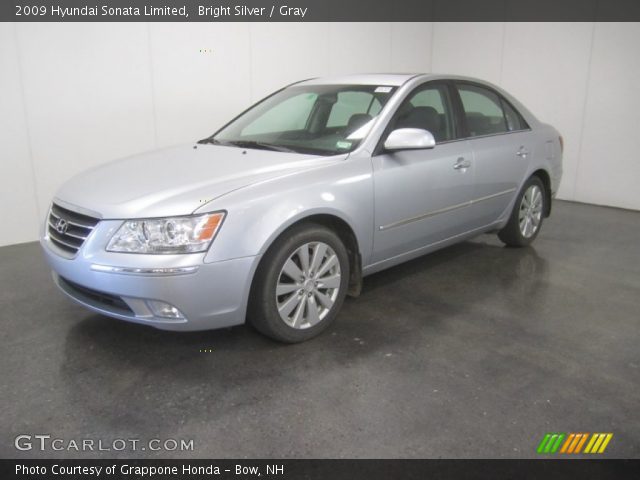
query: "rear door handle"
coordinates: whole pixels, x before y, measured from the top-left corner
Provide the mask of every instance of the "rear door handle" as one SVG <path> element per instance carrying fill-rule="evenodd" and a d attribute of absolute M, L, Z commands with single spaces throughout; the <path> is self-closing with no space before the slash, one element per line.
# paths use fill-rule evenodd
<path fill-rule="evenodd" d="M 453 166 L 454 169 L 459 170 L 468 168 L 471 166 L 471 162 L 469 160 L 465 160 L 464 157 L 459 157 L 456 162 Z"/>
<path fill-rule="evenodd" d="M 530 152 L 523 146 L 522 145 L 516 153 L 516 155 L 522 158 L 526 158 L 529 154 Z"/>

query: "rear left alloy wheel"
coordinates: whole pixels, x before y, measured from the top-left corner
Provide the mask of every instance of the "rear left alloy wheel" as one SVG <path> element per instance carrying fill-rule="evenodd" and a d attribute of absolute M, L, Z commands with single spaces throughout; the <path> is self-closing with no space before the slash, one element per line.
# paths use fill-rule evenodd
<path fill-rule="evenodd" d="M 514 205 L 510 218 L 507 224 L 498 234 L 499 238 L 507 245 L 520 247 L 529 245 L 537 236 L 541 228 L 546 207 L 546 194 L 544 185 L 538 176 L 532 176 L 527 180 L 519 194 Z"/>
<path fill-rule="evenodd" d="M 321 225 L 308 224 L 294 227 L 277 240 L 264 257 L 255 278 L 249 308 L 249 319 L 253 326 L 264 334 L 274 339 L 289 343 L 300 342 L 311 338 L 329 326 L 334 319 L 346 295 L 349 273 L 348 255 L 346 249 L 338 236 L 332 231 Z"/>

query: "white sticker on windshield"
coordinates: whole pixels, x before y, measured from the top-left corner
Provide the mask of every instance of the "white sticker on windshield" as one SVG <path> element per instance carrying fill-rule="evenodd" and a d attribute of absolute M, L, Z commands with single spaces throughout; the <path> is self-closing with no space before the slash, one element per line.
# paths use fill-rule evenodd
<path fill-rule="evenodd" d="M 392 89 L 392 87 L 390 86 L 379 86 L 375 89 L 375 93 L 389 93 Z"/>
<path fill-rule="evenodd" d="M 352 143 L 353 142 L 345 141 L 339 141 L 336 143 L 336 147 L 339 149 L 347 149 L 351 147 Z"/>

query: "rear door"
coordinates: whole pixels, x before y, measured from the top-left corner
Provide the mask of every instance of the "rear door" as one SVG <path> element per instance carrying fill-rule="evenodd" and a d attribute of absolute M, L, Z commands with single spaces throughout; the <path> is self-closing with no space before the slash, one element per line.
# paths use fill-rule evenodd
<path fill-rule="evenodd" d="M 472 207 L 474 227 L 481 227 L 495 222 L 510 204 L 522 179 L 526 172 L 528 160 L 533 153 L 533 146 L 529 129 L 524 120 L 518 113 L 505 99 L 492 89 L 478 84 L 467 82 L 456 82 L 466 127 L 466 131 L 473 153 L 475 169 L 475 185 L 474 202 Z"/>

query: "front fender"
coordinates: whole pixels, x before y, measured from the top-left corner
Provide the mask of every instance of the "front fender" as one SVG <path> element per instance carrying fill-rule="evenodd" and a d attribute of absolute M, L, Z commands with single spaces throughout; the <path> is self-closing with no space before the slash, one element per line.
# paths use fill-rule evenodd
<path fill-rule="evenodd" d="M 350 226 L 358 242 L 363 262 L 368 262 L 373 245 L 373 185 L 371 159 L 367 154 L 316 168 L 260 183 L 228 194 L 208 204 L 197 212 L 224 210 L 228 212 L 220 231 L 204 259 L 207 263 L 263 254 L 278 236 L 294 224 L 314 215 L 332 215 L 342 220 Z"/>

